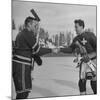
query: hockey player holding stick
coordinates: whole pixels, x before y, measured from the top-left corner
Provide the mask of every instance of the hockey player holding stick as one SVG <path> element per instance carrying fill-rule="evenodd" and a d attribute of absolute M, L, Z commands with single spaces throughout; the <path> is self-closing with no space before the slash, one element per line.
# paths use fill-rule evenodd
<path fill-rule="evenodd" d="M 80 19 L 74 21 L 75 25 L 75 28 L 77 36 L 74 38 L 72 43 L 69 47 L 65 48 L 62 48 L 58 49 L 58 53 L 59 51 L 65 53 L 70 53 L 75 52 L 73 51 L 77 48 L 79 48 L 80 53 L 82 58 L 81 61 L 80 66 L 82 66 L 78 68 L 80 68 L 79 71 L 79 80 L 78 84 L 80 93 L 81 95 L 86 94 L 86 83 L 87 79 L 88 79 L 92 80 L 90 81 L 91 83 L 91 87 L 93 91 L 94 94 L 98 93 L 97 92 L 97 87 L 96 72 L 95 68 L 96 66 L 96 36 L 95 37 L 94 33 L 90 32 L 85 32 L 84 30 L 85 24 L 84 26 L 84 21 Z M 95 67 L 93 67 L 94 65 L 95 65 Z"/>
<path fill-rule="evenodd" d="M 40 57 L 40 56 L 45 54 L 53 52 L 52 51 L 52 50 L 48 48 L 44 48 L 40 47 L 38 42 L 38 38 L 39 32 L 38 34 L 39 26 L 39 20 L 40 22 L 39 16 L 37 19 L 35 11 L 33 10 L 32 9 L 33 16 L 34 14 L 35 13 L 35 16 L 34 17 L 30 17 L 30 16 L 26 18 L 24 24 L 25 24 L 25 28 L 20 32 L 18 34 L 15 41 L 15 46 L 13 47 L 13 51 L 12 68 L 12 74 L 15 87 L 16 93 L 16 99 L 26 99 L 31 91 L 32 89 L 32 81 L 31 72 L 34 68 L 34 62 L 35 62 L 39 65 L 43 64 L 42 63 L 42 61 Z"/>

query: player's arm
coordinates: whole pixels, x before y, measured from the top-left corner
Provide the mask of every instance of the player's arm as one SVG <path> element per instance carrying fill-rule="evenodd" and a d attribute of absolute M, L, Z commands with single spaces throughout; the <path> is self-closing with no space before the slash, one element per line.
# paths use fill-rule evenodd
<path fill-rule="evenodd" d="M 39 51 L 38 51 L 37 55 L 41 56 L 52 52 L 52 49 L 48 48 L 46 48 L 40 47 Z"/>
<path fill-rule="evenodd" d="M 67 47 L 65 48 L 60 48 L 60 52 L 67 53 L 72 53 L 73 52 L 71 47 Z"/>
<path fill-rule="evenodd" d="M 76 43 L 76 38 L 74 38 L 72 44 L 68 47 L 64 48 L 60 48 L 60 52 L 67 53 L 72 53 L 76 47 L 75 41 Z"/>
<path fill-rule="evenodd" d="M 91 33 L 90 37 L 89 35 L 90 39 L 89 40 L 91 45 L 95 52 L 96 52 L 97 46 L 96 40 L 97 40 L 95 35 L 93 34 L 95 33 Z"/>
<path fill-rule="evenodd" d="M 96 53 L 97 49 L 97 45 L 96 40 L 97 40 L 95 35 L 93 34 L 95 33 L 91 33 L 91 35 L 89 37 L 89 41 L 91 45 L 94 50 L 95 51 L 87 55 L 91 58 L 96 57 L 98 55 Z"/>

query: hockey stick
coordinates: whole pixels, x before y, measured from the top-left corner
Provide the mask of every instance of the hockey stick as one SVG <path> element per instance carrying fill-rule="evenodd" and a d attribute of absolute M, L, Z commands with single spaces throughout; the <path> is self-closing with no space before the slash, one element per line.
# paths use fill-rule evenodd
<path fill-rule="evenodd" d="M 31 9 L 30 11 L 34 17 L 35 17 L 37 21 L 40 21 L 40 19 L 38 15 L 37 14 L 34 9 Z"/>

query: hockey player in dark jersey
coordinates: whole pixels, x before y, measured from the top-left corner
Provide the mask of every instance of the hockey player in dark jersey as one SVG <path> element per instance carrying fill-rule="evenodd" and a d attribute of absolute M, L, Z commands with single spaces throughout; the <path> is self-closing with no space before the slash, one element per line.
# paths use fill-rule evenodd
<path fill-rule="evenodd" d="M 70 53 L 74 52 L 75 49 L 79 48 L 80 54 L 83 59 L 80 64 L 79 77 L 79 83 L 78 83 L 81 96 L 82 94 L 86 94 L 86 83 L 87 79 L 90 79 L 91 81 L 91 87 L 93 91 L 94 95 L 95 94 L 97 93 L 97 89 L 96 85 L 97 87 L 96 76 L 96 71 L 94 76 L 94 73 L 91 73 L 94 71 L 91 71 L 91 69 L 88 64 L 87 62 L 91 60 L 90 59 L 96 64 L 96 35 L 95 37 L 94 33 L 90 32 L 85 32 L 84 30 L 85 24 L 84 26 L 84 21 L 80 19 L 74 21 L 75 25 L 75 28 L 77 36 L 74 38 L 72 44 L 67 48 L 61 48 L 57 50 L 64 53 Z M 79 43 L 81 46 L 81 47 L 78 45 Z"/>
<path fill-rule="evenodd" d="M 16 94 L 16 99 L 24 99 L 28 97 L 29 93 L 32 89 L 32 83 L 31 72 L 34 67 L 34 62 L 35 62 L 39 65 L 43 64 L 42 63 L 42 59 L 39 57 L 41 56 L 48 53 L 51 53 L 52 50 L 48 48 L 44 48 L 40 47 L 39 43 L 38 42 L 38 36 L 39 22 L 36 18 L 32 17 L 31 18 L 30 16 L 25 19 L 25 29 L 22 30 L 17 36 L 15 41 L 15 45 L 13 49 L 12 72 L 12 74 L 15 86 Z"/>

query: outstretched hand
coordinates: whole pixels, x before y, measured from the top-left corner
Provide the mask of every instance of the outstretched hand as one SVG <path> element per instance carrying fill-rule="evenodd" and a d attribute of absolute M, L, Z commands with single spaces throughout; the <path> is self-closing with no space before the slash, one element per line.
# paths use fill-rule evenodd
<path fill-rule="evenodd" d="M 60 52 L 60 48 L 54 48 L 53 47 L 52 52 L 57 54 L 58 53 Z"/>

